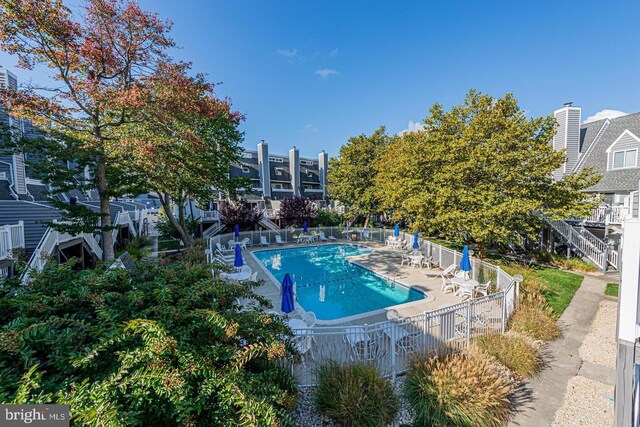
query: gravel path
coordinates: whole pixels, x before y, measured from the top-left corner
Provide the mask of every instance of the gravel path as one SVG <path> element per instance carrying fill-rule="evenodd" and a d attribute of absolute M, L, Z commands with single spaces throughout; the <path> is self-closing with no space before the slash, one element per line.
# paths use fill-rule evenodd
<path fill-rule="evenodd" d="M 610 368 L 615 369 L 616 343 L 615 336 L 617 309 L 617 303 L 614 301 L 605 300 L 600 302 L 600 308 L 591 326 L 591 330 L 587 335 L 579 351 L 580 356 L 583 360 Z"/>
<path fill-rule="evenodd" d="M 613 426 L 614 422 L 613 412 L 614 408 L 613 399 L 613 387 L 601 383 L 578 375 L 569 380 L 563 406 L 556 414 L 553 426 L 558 427 L 583 427 L 581 426 L 606 427 Z"/>

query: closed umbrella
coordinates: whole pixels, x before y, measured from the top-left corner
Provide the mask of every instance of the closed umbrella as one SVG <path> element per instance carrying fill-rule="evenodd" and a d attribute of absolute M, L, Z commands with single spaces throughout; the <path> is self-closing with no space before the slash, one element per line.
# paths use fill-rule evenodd
<path fill-rule="evenodd" d="M 418 238 L 419 240 L 419 233 L 417 232 L 414 233 L 413 249 L 419 249 L 420 246 L 419 245 Z"/>
<path fill-rule="evenodd" d="M 238 224 L 236 224 L 235 227 L 235 237 L 236 239 L 240 237 L 240 229 Z"/>
<path fill-rule="evenodd" d="M 281 288 L 282 294 L 281 311 L 285 313 L 291 313 L 294 309 L 293 284 L 290 274 L 286 273 L 283 279 Z"/>
<path fill-rule="evenodd" d="M 242 250 L 240 244 L 236 244 L 235 246 L 235 250 L 234 267 L 235 267 L 239 268 L 243 266 Z"/>
<path fill-rule="evenodd" d="M 307 221 L 304 221 L 303 224 L 303 232 L 306 233 L 308 232 L 308 225 Z"/>
<path fill-rule="evenodd" d="M 469 272 L 472 269 L 470 259 L 468 246 L 463 247 L 462 255 L 462 259 L 461 259 L 459 267 L 461 271 Z"/>
<path fill-rule="evenodd" d="M 395 237 L 399 237 L 399 231 L 400 233 L 399 224 L 395 224 L 394 231 L 394 235 Z"/>

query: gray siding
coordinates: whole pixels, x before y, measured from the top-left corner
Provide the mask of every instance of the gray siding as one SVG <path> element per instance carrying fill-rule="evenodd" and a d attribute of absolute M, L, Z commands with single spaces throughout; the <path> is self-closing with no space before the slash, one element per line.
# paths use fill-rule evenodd
<path fill-rule="evenodd" d="M 611 147 L 608 158 L 608 165 L 607 167 L 609 170 L 614 169 L 614 153 L 618 151 L 624 151 L 633 149 L 637 149 L 636 156 L 636 168 L 639 163 L 638 158 L 640 155 L 640 143 L 638 140 L 628 133 L 622 135 L 618 141 Z"/>
<path fill-rule="evenodd" d="M 580 132 L 581 110 L 578 108 L 569 108 L 567 117 L 566 140 L 565 144 L 566 148 L 567 161 L 565 164 L 565 173 L 570 173 L 578 161 L 580 150 Z"/>
<path fill-rule="evenodd" d="M 565 149 L 565 140 L 567 121 L 567 111 L 563 109 L 564 110 L 559 110 L 554 113 L 558 125 L 556 129 L 556 133 L 553 138 L 552 143 L 554 150 L 560 151 Z M 558 180 L 562 178 L 564 171 L 564 165 L 554 171 L 553 175 L 556 180 Z"/>

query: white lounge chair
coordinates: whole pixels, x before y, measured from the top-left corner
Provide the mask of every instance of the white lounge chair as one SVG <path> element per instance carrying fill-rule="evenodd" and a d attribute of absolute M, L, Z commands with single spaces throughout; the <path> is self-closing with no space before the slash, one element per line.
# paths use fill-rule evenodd
<path fill-rule="evenodd" d="M 263 246 L 268 246 L 270 245 L 268 241 L 267 240 L 266 236 L 260 236 L 260 245 Z"/>
<path fill-rule="evenodd" d="M 252 246 L 252 243 L 250 238 L 246 237 L 240 242 L 244 250 L 245 249 L 248 247 L 246 246 Z"/>
<path fill-rule="evenodd" d="M 332 236 L 334 235 L 329 235 L 331 236 L 328 236 L 328 239 L 331 241 L 335 241 L 337 240 L 336 237 Z"/>
<path fill-rule="evenodd" d="M 254 272 L 249 278 L 241 281 L 241 282 L 245 282 L 247 281 L 252 282 L 256 282 L 257 280 L 257 272 Z"/>
<path fill-rule="evenodd" d="M 302 317 L 302 318 L 306 325 L 310 328 L 314 326 L 316 322 L 316 316 L 314 312 L 306 312 Z"/>
<path fill-rule="evenodd" d="M 275 242 L 280 245 L 284 245 L 286 243 L 280 238 L 282 237 L 278 234 L 276 234 L 275 237 Z"/>
<path fill-rule="evenodd" d="M 328 241 L 328 239 L 326 237 L 324 232 L 320 232 L 318 237 L 319 239 L 319 241 Z"/>
<path fill-rule="evenodd" d="M 428 271 L 424 272 L 425 275 L 430 276 L 434 276 L 439 277 L 437 276 L 448 277 L 453 276 L 457 267 L 456 264 L 453 264 L 448 267 L 442 271 Z"/>

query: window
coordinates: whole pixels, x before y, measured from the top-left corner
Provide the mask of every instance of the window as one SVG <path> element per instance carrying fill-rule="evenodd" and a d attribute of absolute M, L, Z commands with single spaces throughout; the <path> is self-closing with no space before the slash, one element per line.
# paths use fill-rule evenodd
<path fill-rule="evenodd" d="M 269 157 L 269 161 L 283 163 L 283 158 L 275 157 Z"/>
<path fill-rule="evenodd" d="M 313 177 L 314 175 L 312 171 L 308 170 L 306 170 L 306 173 L 308 177 Z"/>
<path fill-rule="evenodd" d="M 637 163 L 637 149 L 631 149 L 633 150 L 617 151 L 613 153 L 613 169 L 624 168 L 636 167 Z"/>
<path fill-rule="evenodd" d="M 272 188 L 275 189 L 283 189 L 283 184 L 275 183 L 273 185 L 272 183 Z"/>
<path fill-rule="evenodd" d="M 275 168 L 275 175 L 281 176 L 282 174 L 282 169 L 280 168 Z"/>
<path fill-rule="evenodd" d="M 303 160 L 301 160 L 301 164 L 303 165 L 312 166 L 314 164 L 313 161 Z"/>
<path fill-rule="evenodd" d="M 5 180 L 7 179 L 6 172 L 0 172 L 0 179 Z"/>
<path fill-rule="evenodd" d="M 245 173 L 249 173 L 250 171 L 248 167 L 244 166 L 242 168 L 242 172 Z"/>

